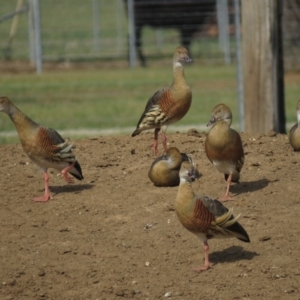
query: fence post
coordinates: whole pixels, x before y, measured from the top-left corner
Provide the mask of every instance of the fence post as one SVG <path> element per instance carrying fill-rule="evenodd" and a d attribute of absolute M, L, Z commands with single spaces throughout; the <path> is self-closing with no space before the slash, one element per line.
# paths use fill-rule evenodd
<path fill-rule="evenodd" d="M 128 19 L 129 39 L 129 61 L 130 67 L 136 67 L 136 46 L 135 48 L 136 40 L 135 30 L 134 11 L 134 0 L 129 0 L 127 1 Z"/>
<path fill-rule="evenodd" d="M 33 15 L 32 0 L 28 0 L 28 35 L 29 41 L 28 39 L 29 45 L 29 59 L 31 64 L 35 64 L 35 55 L 34 36 L 34 20 Z"/>
<path fill-rule="evenodd" d="M 123 26 L 123 18 L 124 10 L 122 0 L 117 0 L 116 20 L 116 24 L 117 38 L 116 36 L 117 42 L 117 53 L 120 55 L 122 52 L 122 46 L 123 30 L 122 32 Z"/>
<path fill-rule="evenodd" d="M 42 73 L 42 56 L 41 37 L 40 17 L 39 0 L 33 0 L 34 21 L 35 29 L 35 41 L 36 65 L 36 71 L 38 74 Z"/>
<path fill-rule="evenodd" d="M 163 35 L 163 31 L 162 28 L 158 28 L 156 31 L 156 40 L 158 48 L 162 48 L 163 46 L 164 39 Z"/>
<path fill-rule="evenodd" d="M 224 53 L 224 59 L 226 64 L 230 64 L 231 62 L 230 51 L 229 30 L 228 4 L 226 0 L 217 0 L 217 15 L 218 23 L 219 41 L 221 49 Z"/>
<path fill-rule="evenodd" d="M 95 51 L 99 51 L 100 49 L 100 42 L 99 37 L 100 29 L 99 31 L 100 26 L 99 25 L 99 0 L 94 0 L 92 1 L 93 17 L 93 36 L 94 38 L 93 43 L 94 49 Z"/>
<path fill-rule="evenodd" d="M 275 28 L 276 41 L 275 50 L 277 50 L 277 62 L 275 66 L 276 70 L 277 78 L 276 77 L 277 85 L 277 96 L 275 100 L 275 112 L 274 129 L 276 132 L 285 133 L 286 131 L 285 107 L 284 86 L 284 64 L 283 41 L 282 25 L 283 11 L 283 0 L 277 0 L 274 4 L 274 13 L 275 17 L 273 20 Z"/>
<path fill-rule="evenodd" d="M 34 62 L 36 66 L 36 70 L 37 74 L 41 74 L 42 72 L 42 56 L 41 37 L 40 16 L 39 4 L 39 0 L 29 0 L 29 36 L 30 60 Z"/>

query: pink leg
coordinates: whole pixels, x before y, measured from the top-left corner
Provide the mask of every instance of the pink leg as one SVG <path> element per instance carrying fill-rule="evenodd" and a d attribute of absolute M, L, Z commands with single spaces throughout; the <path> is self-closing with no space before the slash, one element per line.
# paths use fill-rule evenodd
<path fill-rule="evenodd" d="M 158 134 L 160 130 L 160 128 L 156 128 L 154 132 L 154 140 L 152 146 L 154 150 L 154 154 L 157 155 L 158 153 Z"/>
<path fill-rule="evenodd" d="M 47 172 L 48 171 L 44 172 L 45 191 L 45 195 L 41 197 L 33 198 L 33 201 L 36 202 L 44 202 L 48 201 L 51 197 L 49 190 L 49 176 Z"/>
<path fill-rule="evenodd" d="M 204 248 L 205 262 L 203 267 L 200 267 L 193 270 L 200 272 L 201 271 L 205 271 L 209 269 L 210 267 L 211 269 L 213 265 L 214 264 L 210 263 L 209 258 L 209 246 L 207 242 L 206 240 L 204 243 Z"/>
<path fill-rule="evenodd" d="M 73 163 L 64 169 L 63 169 L 61 173 L 62 173 L 63 176 L 67 183 L 72 183 L 73 181 L 73 179 L 68 176 L 68 171 L 74 167 L 75 163 L 75 162 Z"/>
<path fill-rule="evenodd" d="M 224 201 L 235 200 L 233 199 L 230 197 L 229 196 L 229 191 L 231 183 L 232 178 L 232 174 L 231 173 L 228 177 L 227 182 L 227 187 L 225 195 L 218 200 L 223 201 Z"/>
<path fill-rule="evenodd" d="M 161 134 L 162 143 L 165 151 L 166 153 L 168 149 L 166 142 L 167 138 L 166 140 L 166 135 L 164 131 L 162 131 Z"/>

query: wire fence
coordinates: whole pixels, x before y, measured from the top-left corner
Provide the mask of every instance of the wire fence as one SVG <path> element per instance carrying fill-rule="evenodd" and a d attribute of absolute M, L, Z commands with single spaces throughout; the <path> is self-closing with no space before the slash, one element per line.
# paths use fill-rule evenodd
<path fill-rule="evenodd" d="M 192 32 L 190 39 L 190 49 L 193 57 L 209 61 L 217 61 L 229 63 L 235 58 L 234 10 L 233 1 L 227 0 L 133 0 L 126 1 L 120 0 L 93 0 L 89 1 L 71 0 L 54 0 L 50 1 L 40 0 L 2 0 L 0 11 L 0 57 L 1 61 L 10 60 L 26 60 L 35 61 L 39 49 L 35 43 L 39 31 L 40 33 L 41 61 L 90 61 L 98 59 L 109 60 L 125 60 L 129 57 L 131 52 L 129 35 L 130 31 L 130 20 L 135 21 L 134 28 L 141 29 L 141 38 L 135 34 L 136 41 L 130 43 L 135 46 L 137 62 L 144 63 L 138 54 L 140 50 L 148 61 L 171 54 L 176 46 L 186 42 L 185 38 Z M 285 0 L 283 22 L 285 64 L 287 68 L 299 66 L 300 22 L 300 0 Z M 133 5 L 133 18 L 128 18 L 130 14 L 129 3 Z M 38 20 L 36 17 L 35 7 L 38 12 Z M 158 7 L 160 14 L 155 11 Z"/>

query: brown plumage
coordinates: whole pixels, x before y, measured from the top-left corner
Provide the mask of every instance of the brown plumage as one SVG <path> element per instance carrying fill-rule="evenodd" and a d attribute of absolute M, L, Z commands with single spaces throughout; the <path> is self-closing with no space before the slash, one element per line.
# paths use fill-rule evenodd
<path fill-rule="evenodd" d="M 161 137 L 163 146 L 166 153 L 167 150 L 166 137 L 165 133 L 167 126 L 180 120 L 188 111 L 190 107 L 192 99 L 192 93 L 185 79 L 183 65 L 186 62 L 192 62 L 185 47 L 177 47 L 173 56 L 173 81 L 171 86 L 158 90 L 148 101 L 144 111 L 137 125 L 136 129 L 132 134 L 133 137 L 145 130 L 155 129 L 154 134 L 154 140 L 153 145 L 155 154 L 157 154 L 157 144 L 158 134 L 162 127 Z"/>
<path fill-rule="evenodd" d="M 73 180 L 68 175 L 68 173 L 72 174 L 76 179 L 81 180 L 83 179 L 82 170 L 71 149 L 72 149 L 73 145 L 64 140 L 56 131 L 50 128 L 44 127 L 37 124 L 20 111 L 7 97 L 0 97 L 0 110 L 8 115 L 14 124 L 18 133 L 22 146 L 29 158 L 41 168 L 44 173 L 45 189 L 45 195 L 41 197 L 32 199 L 37 202 L 46 201 L 50 199 L 49 184 L 49 177 L 47 171 L 48 168 L 53 168 L 61 172 L 65 180 L 69 183 Z"/>
<path fill-rule="evenodd" d="M 195 171 L 193 172 L 195 177 L 199 177 L 199 172 L 197 171 L 194 163 L 192 157 L 184 153 L 180 153 L 180 151 L 175 147 L 170 147 L 165 154 L 155 159 L 151 165 L 148 175 L 150 179 L 154 184 L 154 185 L 159 187 L 178 186 L 179 182 L 179 172 L 181 165 L 182 161 L 188 161 L 191 167 Z"/>
<path fill-rule="evenodd" d="M 297 104 L 296 110 L 297 118 L 297 123 L 290 129 L 289 136 L 289 142 L 292 147 L 295 151 L 300 151 L 300 99 Z"/>
<path fill-rule="evenodd" d="M 245 230 L 237 221 L 241 215 L 234 217 L 231 209 L 228 210 L 222 203 L 207 196 L 201 196 L 195 195 L 191 185 L 192 179 L 191 177 L 192 171 L 189 164 L 182 162 L 181 168 L 179 173 L 180 179 L 180 183 L 177 196 L 175 202 L 175 210 L 179 220 L 184 227 L 198 237 L 204 245 L 204 254 L 205 259 L 204 266 L 196 269 L 196 271 L 203 271 L 208 269 L 213 266 L 209 260 L 209 247 L 207 240 L 211 238 L 228 238 L 235 237 L 244 242 L 250 242 L 249 236 Z"/>
<path fill-rule="evenodd" d="M 209 132 L 205 141 L 205 151 L 208 158 L 217 169 L 222 173 L 224 173 L 225 179 L 227 182 L 227 187 L 225 195 L 219 199 L 222 200 L 230 200 L 229 193 L 231 182 L 239 182 L 240 174 L 244 161 L 244 152 L 241 138 L 238 132 L 230 128 L 232 121 L 232 114 L 230 109 L 224 104 L 219 104 L 212 109 L 212 116 L 207 126 L 214 124 Z"/>

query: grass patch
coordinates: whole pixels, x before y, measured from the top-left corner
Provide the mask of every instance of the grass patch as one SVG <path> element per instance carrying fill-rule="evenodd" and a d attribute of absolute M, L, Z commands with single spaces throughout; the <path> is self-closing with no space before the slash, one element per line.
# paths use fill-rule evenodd
<path fill-rule="evenodd" d="M 26 114 L 39 124 L 56 129 L 57 131 L 69 129 L 78 129 L 83 128 L 100 130 L 114 128 L 135 127 L 149 97 L 158 89 L 170 84 L 172 79 L 172 69 L 170 61 L 163 62 L 147 69 L 138 68 L 134 69 L 120 68 L 105 68 L 97 70 L 85 70 L 49 71 L 39 76 L 35 74 L 2 74 L 0 79 L 1 89 L 1 95 L 6 95 Z M 226 103 L 232 110 L 234 118 L 234 123 L 238 123 L 238 110 L 235 66 L 213 66 L 203 65 L 196 63 L 185 68 L 186 77 L 193 91 L 193 100 L 191 109 L 188 113 L 177 125 L 204 124 L 209 120 L 212 107 L 221 102 Z M 286 74 L 286 112 L 287 122 L 296 122 L 295 107 L 300 91 L 298 74 Z M 10 119 L 1 112 L 0 117 L 0 124 L 1 132 L 14 131 L 14 127 Z M 16 142 L 18 138 L 0 137 L 0 143 L 7 143 Z"/>

